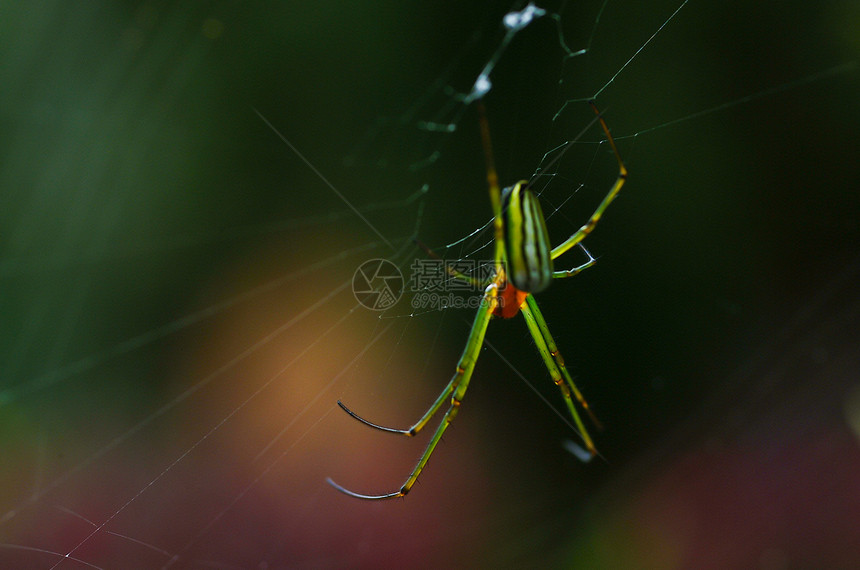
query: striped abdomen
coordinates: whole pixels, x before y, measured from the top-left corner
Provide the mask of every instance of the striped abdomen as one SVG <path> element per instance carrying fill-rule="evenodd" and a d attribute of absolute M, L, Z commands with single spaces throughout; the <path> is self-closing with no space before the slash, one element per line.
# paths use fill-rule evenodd
<path fill-rule="evenodd" d="M 527 181 L 522 181 L 504 190 L 501 199 L 507 267 L 507 278 L 517 289 L 530 293 L 537 293 L 547 288 L 553 277 L 553 264 L 551 256 L 551 246 L 545 221 L 537 196 L 529 189 Z"/>

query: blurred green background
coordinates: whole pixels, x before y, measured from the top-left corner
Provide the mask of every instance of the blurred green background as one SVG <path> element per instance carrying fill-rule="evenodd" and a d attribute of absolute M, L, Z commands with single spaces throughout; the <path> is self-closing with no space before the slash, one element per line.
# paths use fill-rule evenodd
<path fill-rule="evenodd" d="M 562 448 L 574 435 L 491 349 L 483 352 L 464 406 L 415 490 L 404 500 L 376 504 L 347 499 L 324 484 L 326 475 L 359 492 L 397 489 L 425 444 L 369 431 L 336 408 L 338 397 L 372 421 L 404 427 L 417 419 L 448 380 L 468 333 L 470 311 L 427 312 L 412 318 L 403 306 L 382 318 L 356 307 L 348 284 L 361 261 L 375 257 L 395 258 L 405 268 L 424 253 L 408 244 L 411 234 L 438 248 L 479 228 L 490 217 L 475 109 L 454 104 L 445 86 L 464 93 L 498 45 L 508 3 L 162 2 L 0 3 L 0 567 L 225 568 L 427 567 L 746 568 L 849 567 L 860 564 L 860 401 L 858 173 L 858 7 L 853 1 L 729 3 L 692 0 L 597 98 L 631 171 L 630 180 L 588 243 L 600 262 L 576 279 L 558 283 L 538 299 L 577 381 L 606 427 L 595 435 L 601 457 L 584 466 Z M 500 60 L 486 102 L 500 177 L 506 183 L 532 175 L 546 153 L 577 134 L 593 118 L 582 100 L 600 90 L 680 4 L 609 1 L 544 6 L 561 17 L 538 21 L 520 34 Z M 593 128 L 566 154 L 544 196 L 552 236 L 559 241 L 579 226 L 615 178 L 613 158 L 592 145 L 601 135 Z M 520 320 L 492 322 L 488 339 L 558 410 L 562 405 Z M 256 114 L 268 120 L 401 251 L 389 249 Z M 456 118 L 454 134 L 415 129 L 416 121 Z M 564 60 L 558 32 L 572 51 L 589 46 L 587 55 Z M 438 151 L 439 159 L 423 169 L 408 168 Z M 404 201 L 425 185 L 430 189 L 418 200 Z M 714 107 L 715 112 L 666 125 Z"/>

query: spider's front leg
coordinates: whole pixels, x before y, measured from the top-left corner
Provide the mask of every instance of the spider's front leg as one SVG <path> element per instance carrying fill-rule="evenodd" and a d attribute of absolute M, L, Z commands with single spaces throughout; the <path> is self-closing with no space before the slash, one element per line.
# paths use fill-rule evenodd
<path fill-rule="evenodd" d="M 573 399 L 577 400 L 597 427 L 602 427 L 590 409 L 589 405 L 575 385 L 534 297 L 530 294 L 526 299 L 526 303 L 520 308 L 538 350 L 554 382 L 559 388 L 572 417 L 589 453 L 593 456 L 597 454 L 596 448 L 576 409 Z"/>
<path fill-rule="evenodd" d="M 412 436 L 423 428 L 447 400 L 450 404 L 431 440 L 412 472 L 398 491 L 379 495 L 368 495 L 353 492 L 334 482 L 330 477 L 326 481 L 336 489 L 352 497 L 371 500 L 401 497 L 406 495 L 415 483 L 448 426 L 456 415 L 466 391 L 484 340 L 489 321 L 498 302 L 498 285 L 492 282 L 485 290 L 481 305 L 475 317 L 464 352 L 457 364 L 456 371 L 452 379 L 434 403 L 416 424 L 405 430 L 383 427 L 364 420 L 340 402 L 339 405 L 352 417 L 371 427 L 389 432 Z"/>

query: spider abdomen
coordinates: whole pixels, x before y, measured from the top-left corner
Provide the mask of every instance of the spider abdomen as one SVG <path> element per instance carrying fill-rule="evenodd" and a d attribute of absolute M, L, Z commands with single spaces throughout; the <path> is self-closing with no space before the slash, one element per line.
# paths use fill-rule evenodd
<path fill-rule="evenodd" d="M 553 279 L 553 264 L 551 254 L 552 249 L 544 217 L 537 196 L 529 189 L 527 181 L 520 181 L 502 192 L 501 200 L 507 267 L 507 277 L 517 289 L 530 293 L 537 293 L 547 288 Z"/>

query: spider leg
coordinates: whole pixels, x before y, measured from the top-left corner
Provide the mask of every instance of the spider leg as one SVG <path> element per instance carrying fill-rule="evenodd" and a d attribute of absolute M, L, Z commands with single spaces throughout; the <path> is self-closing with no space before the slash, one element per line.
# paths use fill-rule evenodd
<path fill-rule="evenodd" d="M 405 435 L 410 437 L 415 435 L 422 429 L 444 404 L 457 387 L 455 383 L 460 380 L 459 376 L 455 375 L 436 400 L 420 419 L 412 426 L 406 429 L 391 428 L 379 425 L 366 420 L 351 410 L 339 400 L 337 403 L 345 412 L 358 421 L 372 428 L 391 433 Z"/>
<path fill-rule="evenodd" d="M 588 257 L 588 261 L 583 264 L 567 270 L 553 271 L 553 278 L 566 278 L 571 277 L 590 267 L 596 263 L 596 260 L 581 242 L 578 245 Z"/>
<path fill-rule="evenodd" d="M 336 489 L 352 497 L 371 500 L 401 497 L 406 495 L 415 483 L 448 426 L 456 415 L 466 391 L 483 343 L 488 325 L 497 301 L 497 283 L 491 283 L 485 290 L 482 303 L 476 314 L 465 349 L 457 365 L 455 375 L 431 407 L 413 427 L 407 430 L 399 430 L 378 426 L 362 419 L 338 402 L 351 416 L 372 427 L 386 431 L 408 435 L 415 435 L 442 406 L 450 396 L 450 404 L 428 445 L 412 472 L 398 491 L 379 495 L 370 495 L 355 493 L 334 482 L 331 478 L 327 478 L 327 482 Z"/>
<path fill-rule="evenodd" d="M 586 401 L 574 383 L 566 367 L 563 359 L 533 296 L 529 295 L 521 308 L 522 313 L 535 343 L 554 382 L 559 388 L 573 419 L 588 450 L 592 455 L 596 455 L 597 451 L 577 411 L 573 401 L 573 396 L 589 415 L 596 426 L 601 427 L 598 421 L 591 411 Z"/>
<path fill-rule="evenodd" d="M 494 235 L 495 247 L 494 251 L 495 271 L 497 277 L 504 275 L 504 269 L 505 245 L 501 203 L 501 193 L 498 176 L 494 162 L 489 125 L 486 116 L 486 111 L 481 99 L 478 100 L 478 111 L 482 142 L 486 164 L 488 189 L 494 218 Z"/>
<path fill-rule="evenodd" d="M 628 176 L 628 172 L 606 123 L 593 101 L 588 102 L 596 114 L 603 130 L 618 162 L 619 168 L 619 173 L 615 182 L 607 194 L 589 219 L 585 224 L 563 243 L 553 249 L 551 253 L 551 258 L 555 259 L 579 243 L 592 232 L 608 206 L 615 198 L 624 184 Z"/>
<path fill-rule="evenodd" d="M 553 271 L 553 278 L 566 278 L 574 276 L 578 274 L 582 271 L 590 267 L 596 263 L 596 259 L 592 259 L 584 264 L 567 270 Z"/>

